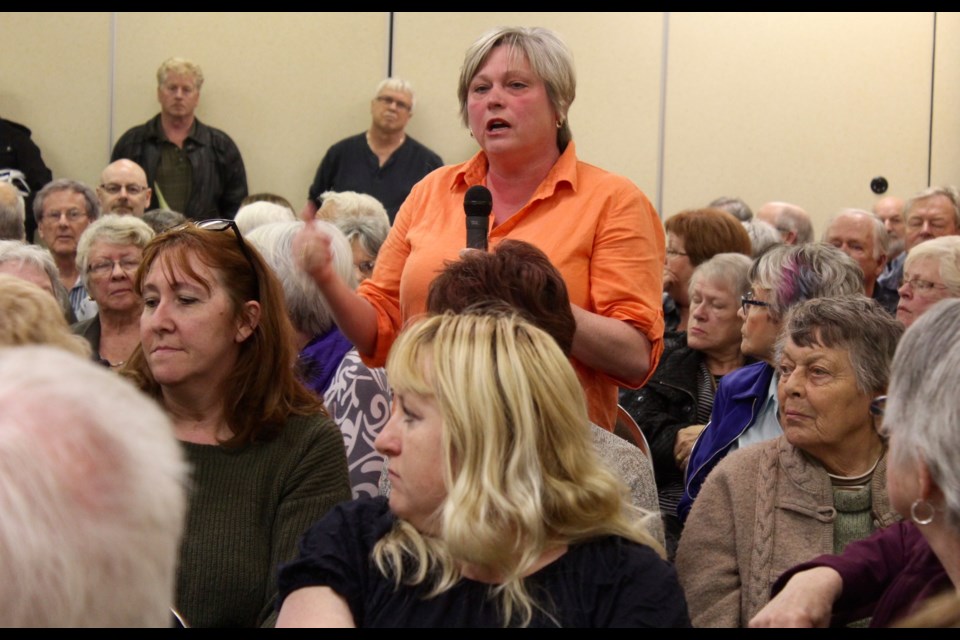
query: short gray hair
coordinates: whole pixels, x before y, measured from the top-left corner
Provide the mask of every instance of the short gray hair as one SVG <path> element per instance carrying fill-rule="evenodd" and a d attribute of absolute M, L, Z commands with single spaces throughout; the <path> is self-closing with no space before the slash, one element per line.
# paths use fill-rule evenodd
<path fill-rule="evenodd" d="M 19 266 L 29 265 L 45 273 L 50 281 L 55 297 L 65 315 L 72 309 L 69 299 L 69 294 L 60 280 L 59 270 L 50 252 L 37 245 L 27 244 L 23 242 L 12 240 L 0 240 L 0 265 L 7 263 L 15 263 Z"/>
<path fill-rule="evenodd" d="M 896 439 L 895 456 L 904 461 L 913 458 L 921 458 L 929 469 L 932 477 L 944 494 L 946 521 L 956 530 L 960 530 L 960 466 L 956 463 L 960 450 L 960 375 L 960 299 L 946 299 L 938 302 L 913 323 L 905 333 L 895 355 L 884 423 L 886 428 Z"/>
<path fill-rule="evenodd" d="M 753 219 L 747 222 L 741 222 L 750 237 L 752 249 L 752 257 L 756 258 L 765 252 L 766 250 L 782 241 L 780 234 L 774 226 L 762 220 L 757 219 Z"/>
<path fill-rule="evenodd" d="M 378 255 L 391 227 L 377 216 L 360 217 L 341 219 L 335 223 L 350 243 L 356 240 L 364 251 L 375 259 Z"/>
<path fill-rule="evenodd" d="M 164 627 L 170 624 L 170 599 L 175 589 L 177 563 L 187 504 L 186 489 L 188 469 L 168 418 L 157 405 L 121 378 L 93 362 L 52 347 L 28 346 L 0 350 L 0 430 L 5 435 L 0 441 L 0 546 L 0 572 L 11 578 L 0 582 L 0 619 L 6 627 Z M 50 402 L 49 389 L 56 389 L 57 402 Z"/>
<path fill-rule="evenodd" d="M 77 247 L 76 264 L 85 287 L 89 288 L 89 275 L 88 271 L 90 251 L 95 243 L 100 242 L 111 244 L 134 246 L 142 251 L 156 234 L 150 226 L 142 220 L 134 216 L 110 214 L 101 218 L 86 228 L 81 235 Z"/>
<path fill-rule="evenodd" d="M 721 209 L 729 213 L 742 222 L 747 222 L 753 219 L 753 213 L 747 203 L 740 198 L 723 196 L 716 199 L 709 203 L 708 207 Z"/>
<path fill-rule="evenodd" d="M 867 220 L 871 225 L 873 248 L 873 253 L 872 258 L 876 260 L 883 256 L 887 255 L 889 250 L 890 240 L 884 224 L 882 220 L 874 214 L 863 209 L 851 208 L 846 208 L 839 211 L 830 217 L 824 230 L 822 236 L 822 242 L 827 242 L 828 234 L 833 223 L 842 217 L 849 216 L 857 216 Z"/>
<path fill-rule="evenodd" d="M 735 295 L 737 305 L 741 295 L 747 292 L 750 286 L 749 273 L 752 263 L 751 259 L 739 253 L 722 253 L 714 256 L 697 267 L 691 276 L 689 288 L 692 292 L 695 283 L 702 281 L 718 282 Z"/>
<path fill-rule="evenodd" d="M 256 248 L 281 282 L 290 320 L 297 330 L 310 336 L 325 334 L 333 325 L 333 314 L 313 281 L 298 267 L 292 250 L 293 238 L 303 228 L 304 222 L 280 222 L 261 226 L 252 231 L 245 239 Z M 352 289 L 356 287 L 351 248 L 343 234 L 331 223 L 316 219 L 313 224 L 332 238 L 333 268 Z"/>
<path fill-rule="evenodd" d="M 790 307 L 803 301 L 815 298 L 859 294 L 864 293 L 863 274 L 858 264 L 846 254 L 831 245 L 819 243 L 807 243 L 798 245 L 776 245 L 756 260 L 751 268 L 750 275 L 751 283 L 771 291 L 769 311 L 774 319 L 782 318 Z"/>
<path fill-rule="evenodd" d="M 465 126 L 469 126 L 467 103 L 470 84 L 493 50 L 499 46 L 507 46 L 516 54 L 525 56 L 535 74 L 545 83 L 547 94 L 560 121 L 557 136 L 557 144 L 562 153 L 572 138 L 572 132 L 569 125 L 568 112 L 575 98 L 576 90 L 576 78 L 572 54 L 569 48 L 555 32 L 541 27 L 499 27 L 486 32 L 468 48 L 461 71 L 458 87 L 461 120 Z"/>
<path fill-rule="evenodd" d="M 936 187 L 930 187 L 916 194 L 907 200 L 904 206 L 903 214 L 905 222 L 915 204 L 920 201 L 937 196 L 944 196 L 950 201 L 955 215 L 955 226 L 960 231 L 960 192 L 956 187 L 950 186 L 938 186 Z"/>
<path fill-rule="evenodd" d="M 390 77 L 383 80 L 378 84 L 374 95 L 379 96 L 382 90 L 386 90 L 408 94 L 410 97 L 411 112 L 415 104 L 415 96 L 412 84 L 408 81 L 397 77 Z"/>
<path fill-rule="evenodd" d="M 95 221 L 101 213 L 101 208 L 99 200 L 93 189 L 81 182 L 68 179 L 57 179 L 44 186 L 37 194 L 33 203 L 33 212 L 36 222 L 40 224 L 43 211 L 43 205 L 46 199 L 50 194 L 66 190 L 80 194 L 84 197 L 87 215 L 91 223 Z"/>
<path fill-rule="evenodd" d="M 786 318 L 784 328 L 777 341 L 776 354 L 777 362 L 782 358 L 784 347 L 788 340 L 801 347 L 819 346 L 846 351 L 853 369 L 858 390 L 865 395 L 876 395 L 884 393 L 889 382 L 890 368 L 898 342 L 904 330 L 903 325 L 896 320 L 874 300 L 863 295 L 847 295 L 843 296 L 817 298 L 805 301 L 791 308 Z"/>
<path fill-rule="evenodd" d="M 150 226 L 158 234 L 162 233 L 177 226 L 181 225 L 187 222 L 187 218 L 181 213 L 166 209 L 158 208 L 144 212 L 141 219 Z"/>
<path fill-rule="evenodd" d="M 25 212 L 24 199 L 17 188 L 8 182 L 0 181 L 0 239 L 26 241 L 26 233 L 24 225 L 25 219 Z"/>
<path fill-rule="evenodd" d="M 939 266 L 940 277 L 952 296 L 960 298 L 960 236 L 942 236 L 921 243 L 909 251 L 904 263 L 904 269 L 908 268 L 915 260 L 926 259 L 936 261 Z"/>

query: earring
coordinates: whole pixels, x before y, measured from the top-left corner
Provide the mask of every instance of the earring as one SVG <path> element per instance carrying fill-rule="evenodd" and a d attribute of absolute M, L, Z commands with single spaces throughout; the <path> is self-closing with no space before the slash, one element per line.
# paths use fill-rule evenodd
<path fill-rule="evenodd" d="M 556 123 L 556 128 L 558 129 L 562 128 L 563 124 L 564 123 L 560 120 L 557 120 Z"/>
<path fill-rule="evenodd" d="M 910 511 L 912 520 L 917 524 L 923 526 L 931 524 L 934 520 L 936 511 L 934 507 L 927 501 L 919 498 L 912 503 Z M 918 516 L 918 511 L 924 511 L 926 515 Z"/>

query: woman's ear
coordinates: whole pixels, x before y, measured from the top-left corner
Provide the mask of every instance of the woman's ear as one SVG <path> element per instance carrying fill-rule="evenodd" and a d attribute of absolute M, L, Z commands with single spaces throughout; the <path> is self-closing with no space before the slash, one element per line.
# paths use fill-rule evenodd
<path fill-rule="evenodd" d="M 918 497 L 935 505 L 942 505 L 943 499 L 943 495 L 942 491 L 932 476 L 926 463 L 922 458 L 918 458 L 916 468 L 918 487 Z"/>
<path fill-rule="evenodd" d="M 259 323 L 261 311 L 260 303 L 256 301 L 247 301 L 243 305 L 237 325 L 237 330 L 235 338 L 236 342 L 242 343 L 252 335 Z"/>

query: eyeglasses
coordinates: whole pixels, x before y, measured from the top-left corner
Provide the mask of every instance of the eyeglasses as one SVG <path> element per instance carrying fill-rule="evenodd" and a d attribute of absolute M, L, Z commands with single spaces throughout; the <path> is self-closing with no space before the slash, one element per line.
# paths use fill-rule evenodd
<path fill-rule="evenodd" d="M 364 276 L 368 277 L 371 275 L 375 265 L 375 261 L 362 261 L 354 265 Z"/>
<path fill-rule="evenodd" d="M 885 407 L 887 396 L 885 395 L 875 397 L 871 402 L 869 410 L 872 415 L 879 418 L 883 418 L 885 413 Z"/>
<path fill-rule="evenodd" d="M 255 299 L 260 302 L 260 292 L 259 273 L 256 267 L 248 246 L 244 240 L 241 233 L 234 220 L 230 219 L 209 219 L 191 223 L 189 222 L 173 228 L 168 232 L 175 232 L 183 229 L 188 228 L 192 225 L 204 230 L 219 232 L 231 230 L 237 241 L 240 249 L 251 268 L 254 277 Z"/>
<path fill-rule="evenodd" d="M 412 105 L 406 102 L 394 98 L 390 96 L 382 95 L 375 98 L 378 101 L 387 106 L 395 105 L 398 110 L 409 111 L 412 109 Z"/>
<path fill-rule="evenodd" d="M 136 196 L 146 191 L 148 187 L 144 185 L 132 184 L 123 185 L 116 183 L 109 183 L 107 184 L 101 184 L 100 186 L 107 194 L 116 195 L 125 189 L 127 193 L 132 196 Z"/>
<path fill-rule="evenodd" d="M 66 216 L 69 222 L 73 223 L 87 217 L 87 213 L 78 209 L 71 209 L 71 210 L 59 212 L 53 211 L 44 213 L 42 216 L 42 221 L 48 223 L 58 223 L 62 217 Z"/>
<path fill-rule="evenodd" d="M 926 294 L 935 289 L 947 289 L 949 288 L 945 285 L 918 278 L 907 279 L 903 277 L 900 282 L 900 287 L 908 285 L 918 294 Z"/>
<path fill-rule="evenodd" d="M 104 277 L 112 274 L 115 266 L 119 266 L 123 272 L 129 274 L 135 272 L 138 268 L 141 260 L 132 258 L 124 258 L 118 261 L 110 260 L 106 260 L 93 264 L 88 267 L 88 272 L 99 277 Z"/>
<path fill-rule="evenodd" d="M 743 295 L 741 298 L 741 304 L 744 315 L 747 315 L 749 306 L 765 307 L 769 308 L 772 304 L 752 298 L 752 292 Z"/>
<path fill-rule="evenodd" d="M 688 253 L 680 251 L 673 249 L 667 248 L 665 252 L 667 256 L 672 257 L 684 256 L 688 256 Z"/>

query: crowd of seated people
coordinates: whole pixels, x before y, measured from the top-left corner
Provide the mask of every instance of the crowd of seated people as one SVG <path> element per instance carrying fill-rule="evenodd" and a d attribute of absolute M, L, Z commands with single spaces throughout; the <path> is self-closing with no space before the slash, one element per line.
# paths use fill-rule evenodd
<path fill-rule="evenodd" d="M 798 204 L 725 197 L 660 219 L 645 195 L 627 180 L 579 160 L 568 115 L 577 88 L 569 49 L 553 31 L 502 27 L 484 34 L 467 50 L 458 85 L 462 119 L 479 145 L 476 157 L 426 174 L 394 211 L 366 192 L 318 191 L 299 215 L 284 197 L 268 192 L 247 195 L 245 171 L 236 147 L 222 146 L 223 194 L 170 168 L 153 127 L 190 158 L 226 135 L 192 118 L 203 76 L 192 63 L 171 59 L 158 72 L 161 115 L 124 135 L 120 153 L 92 186 L 68 179 L 50 181 L 27 199 L 0 181 L 0 392 L 5 398 L 0 420 L 24 445 L 0 433 L 0 568 L 34 578 L 3 590 L 2 626 L 626 626 L 956 625 L 960 596 L 960 407 L 955 390 L 960 361 L 960 196 L 954 187 L 930 187 L 908 198 L 878 198 L 873 211 L 851 206 L 825 213 L 822 231 Z M 466 249 L 463 196 L 479 184 L 487 188 L 491 210 L 486 250 Z M 414 108 L 410 85 L 394 81 L 371 103 L 375 129 Z M 47 438 L 40 418 L 78 431 L 92 441 Z M 42 385 L 57 402 L 46 408 L 28 384 Z M 369 149 L 382 168 L 395 160 L 387 149 Z M 37 544 L 16 548 L 25 528 L 37 531 Z M 54 484 L 31 486 L 30 466 Z M 217 182 L 211 168 L 192 177 Z"/>

